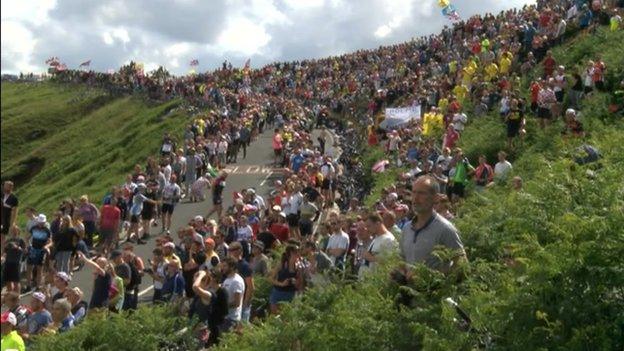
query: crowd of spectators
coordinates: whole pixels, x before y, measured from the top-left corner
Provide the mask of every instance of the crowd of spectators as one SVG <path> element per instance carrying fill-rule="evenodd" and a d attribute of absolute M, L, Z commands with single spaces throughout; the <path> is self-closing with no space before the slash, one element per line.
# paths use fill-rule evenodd
<path fill-rule="evenodd" d="M 499 112 L 510 150 L 515 150 L 528 132 L 525 118 L 536 116 L 542 129 L 562 118 L 565 135 L 582 136 L 584 132 L 579 110 L 584 96 L 605 88 L 606 65 L 598 56 L 578 67 L 562 67 L 549 49 L 563 40 L 573 29 L 592 33 L 596 25 L 606 22 L 612 31 L 621 29 L 621 1 L 539 0 L 536 5 L 468 18 L 436 34 L 395 45 L 318 60 L 271 64 L 260 69 L 236 69 L 225 63 L 221 69 L 208 73 L 172 78 L 163 68 L 147 76 L 135 62 L 112 74 L 67 70 L 54 75 L 55 81 L 84 83 L 118 92 L 143 92 L 153 99 L 181 97 L 200 110 L 178 138 L 165 133 L 159 155 L 138 166 L 97 205 L 86 196 L 63 201 L 51 220 L 31 207 L 25 209 L 27 239 L 16 224 L 19 203 L 10 180 L 3 184 L 2 229 L 4 304 L 9 312 L 2 316 L 3 343 L 47 332 L 65 332 L 81 322 L 90 310 L 118 311 L 137 309 L 140 282 L 148 277 L 154 281 L 152 303 L 178 303 L 199 322 L 205 344 L 215 344 L 222 333 L 237 329 L 263 313 L 279 314 L 279 308 L 309 286 L 323 283 L 329 271 L 364 279 L 390 254 L 399 254 L 407 264 L 421 263 L 446 273 L 467 260 L 460 235 L 453 225 L 457 204 L 473 186 L 477 193 L 502 183 L 520 192 L 523 180 L 516 177 L 503 149 L 493 167 L 485 155 L 470 161 L 456 144 L 473 119 L 492 111 Z M 340 163 L 327 127 L 343 132 L 364 124 L 367 145 L 386 149 L 390 166 L 405 169 L 371 209 L 361 206 L 361 198 L 350 199 L 346 208 L 336 206 L 341 193 L 336 180 L 346 175 L 354 162 Z M 266 199 L 253 188 L 235 190 L 232 208 L 223 208 L 228 173 L 225 166 L 247 156 L 247 149 L 260 133 L 271 133 L 275 167 L 283 167 L 282 177 Z M 421 105 L 422 118 L 390 131 L 378 128 L 378 116 L 389 105 Z M 210 193 L 211 206 L 206 213 L 198 214 L 172 236 L 171 217 L 179 201 L 205 201 Z M 73 272 L 85 266 L 94 272 L 93 291 L 88 304 L 80 289 L 71 285 Z M 267 311 L 252 304 L 257 276 L 267 278 L 272 286 Z M 135 247 L 155 237 L 155 247 L 149 259 L 134 254 Z M 529 91 L 522 91 L 521 76 L 542 65 Z M 439 244 L 454 252 L 446 261 L 432 253 Z M 21 306 L 18 294 L 33 290 L 30 306 Z M 412 271 L 403 267 L 399 273 L 408 280 Z M 21 275 L 23 261 L 26 265 L 25 281 Z M 161 222 L 161 233 L 151 232 Z"/>

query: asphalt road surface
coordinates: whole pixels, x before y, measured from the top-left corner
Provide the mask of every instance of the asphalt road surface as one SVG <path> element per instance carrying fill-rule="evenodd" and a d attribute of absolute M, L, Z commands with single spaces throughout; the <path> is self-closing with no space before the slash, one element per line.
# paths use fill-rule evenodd
<path fill-rule="evenodd" d="M 273 188 L 274 181 L 281 178 L 281 169 L 273 168 L 273 155 L 271 145 L 272 129 L 270 128 L 262 134 L 247 149 L 247 156 L 244 160 L 240 152 L 237 164 L 231 164 L 226 168 L 229 172 L 224 193 L 224 210 L 233 204 L 232 192 L 247 188 L 254 187 L 258 193 L 266 199 Z M 205 216 L 212 206 L 210 193 L 204 202 L 189 203 L 185 198 L 177 205 L 172 218 L 171 232 L 173 237 L 177 238 L 177 229 L 187 225 L 189 221 L 197 215 Z M 86 266 L 81 270 L 74 273 L 70 286 L 80 288 L 84 293 L 84 301 L 90 301 L 93 285 L 93 276 L 91 267 Z M 145 245 L 135 245 L 135 253 L 142 258 L 147 266 L 147 259 L 151 258 L 155 243 L 155 238 L 161 229 L 159 222 L 159 226 L 150 228 L 151 237 Z M 139 303 L 150 301 L 153 293 L 153 279 L 147 274 L 143 277 L 139 292 Z M 28 293 L 21 296 L 22 303 L 28 305 L 30 298 Z M 326 149 L 332 148 L 333 140 L 330 132 L 330 136 L 326 143 Z M 313 141 L 319 135 L 319 131 L 313 131 Z M 216 213 L 211 217 L 216 219 Z"/>

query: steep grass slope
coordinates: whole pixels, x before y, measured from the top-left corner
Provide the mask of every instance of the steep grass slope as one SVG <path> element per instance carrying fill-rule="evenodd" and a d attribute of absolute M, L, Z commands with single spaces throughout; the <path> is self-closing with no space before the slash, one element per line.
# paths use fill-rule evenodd
<path fill-rule="evenodd" d="M 17 186 L 17 193 L 23 205 L 33 206 L 40 211 L 51 211 L 64 197 L 88 194 L 98 200 L 112 185 L 122 183 L 124 174 L 132 170 L 132 166 L 137 163 L 143 164 L 147 156 L 156 153 L 164 131 L 179 131 L 186 119 L 186 115 L 180 112 L 167 113 L 178 105 L 177 101 L 151 106 L 138 97 L 110 98 L 102 91 L 77 86 L 59 85 L 51 83 L 2 83 L 1 121 L 2 125 L 2 180 L 13 180 Z"/>

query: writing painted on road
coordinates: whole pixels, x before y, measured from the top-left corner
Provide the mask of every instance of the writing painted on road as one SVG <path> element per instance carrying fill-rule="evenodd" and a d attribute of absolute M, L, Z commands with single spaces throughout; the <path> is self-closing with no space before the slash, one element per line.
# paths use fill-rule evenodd
<path fill-rule="evenodd" d="M 276 172 L 280 172 L 284 169 L 280 168 L 276 168 L 267 166 L 253 165 L 243 165 L 239 166 L 229 166 L 224 169 L 230 174 L 268 174 Z"/>

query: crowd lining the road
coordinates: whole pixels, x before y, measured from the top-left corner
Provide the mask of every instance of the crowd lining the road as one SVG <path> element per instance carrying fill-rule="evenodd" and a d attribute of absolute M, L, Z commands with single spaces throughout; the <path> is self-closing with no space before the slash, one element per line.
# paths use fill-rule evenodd
<path fill-rule="evenodd" d="M 522 190 L 522 179 L 516 176 L 502 149 L 494 166 L 482 155 L 474 167 L 457 146 L 468 120 L 496 110 L 506 131 L 508 151 L 516 149 L 529 131 L 525 119 L 534 115 L 543 129 L 562 120 L 564 135 L 583 137 L 582 98 L 604 88 L 606 65 L 599 56 L 577 67 L 562 67 L 550 50 L 573 28 L 591 34 L 597 24 L 608 22 L 611 30 L 621 30 L 621 1 L 548 0 L 495 15 L 477 15 L 432 35 L 401 44 L 319 60 L 272 64 L 258 70 L 236 69 L 226 63 L 215 72 L 172 79 L 163 70 L 147 77 L 134 62 L 113 74 L 73 71 L 60 72 L 54 79 L 65 82 L 80 82 L 122 91 L 143 92 L 155 100 L 181 96 L 199 109 L 183 132 L 164 135 L 158 156 L 149 157 L 145 165 L 139 164 L 100 202 L 86 196 L 64 200 L 50 218 L 31 207 L 24 207 L 25 228 L 18 227 L 18 208 L 22 208 L 10 180 L 3 183 L 2 229 L 4 305 L 8 311 L 2 314 L 3 345 L 20 340 L 47 333 L 62 333 L 76 326 L 93 310 L 119 311 L 136 309 L 141 279 L 154 279 L 152 303 L 174 303 L 186 306 L 189 315 L 200 321 L 202 343 L 213 346 L 223 333 L 244 328 L 245 323 L 263 314 L 263 306 L 253 306 L 255 276 L 267 277 L 272 284 L 267 313 L 279 315 L 279 307 L 313 284 L 322 284 L 328 271 L 364 279 L 386 256 L 397 252 L 408 264 L 421 263 L 446 273 L 467 260 L 460 235 L 453 225 L 454 212 L 469 188 L 481 193 L 494 186 L 509 186 L 516 192 Z M 406 170 L 394 184 L 385 189 L 372 210 L 362 207 L 362 198 L 345 198 L 337 180 L 361 166 L 360 160 L 341 160 L 336 153 L 338 144 L 327 146 L 332 128 L 342 135 L 357 133 L 356 125 L 368 125 L 362 146 L 383 147 L 390 159 L 378 169 L 403 166 Z M 269 197 L 253 189 L 228 189 L 225 166 L 247 156 L 247 149 L 261 133 L 271 133 L 275 167 L 284 168 Z M 423 118 L 392 130 L 379 129 L 377 118 L 385 106 L 420 104 Z M 171 217 L 180 201 L 208 201 L 210 205 L 181 228 L 171 228 Z M 72 274 L 79 268 L 93 271 L 93 292 L 88 301 L 80 289 L 72 286 Z M 538 65 L 542 66 L 528 93 L 521 90 L 520 78 Z M 133 248 L 153 239 L 156 245 L 151 258 L 136 256 Z M 439 244 L 455 252 L 446 262 L 431 253 Z M 33 291 L 29 306 L 20 305 L 20 293 Z M 223 209 L 224 197 L 233 190 L 233 207 Z M 411 270 L 401 267 L 402 277 L 410 280 Z M 597 151 L 589 146 L 588 157 L 599 158 Z"/>

